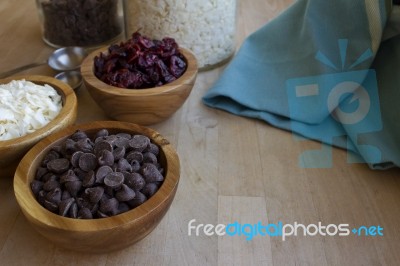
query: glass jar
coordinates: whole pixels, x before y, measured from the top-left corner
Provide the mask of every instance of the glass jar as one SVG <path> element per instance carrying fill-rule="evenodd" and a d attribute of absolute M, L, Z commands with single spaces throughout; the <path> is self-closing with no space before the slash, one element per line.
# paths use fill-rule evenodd
<path fill-rule="evenodd" d="M 94 47 L 111 42 L 119 38 L 123 38 L 124 25 L 123 12 L 123 5 L 122 0 L 36 0 L 42 31 L 42 36 L 44 41 L 51 46 L 56 47 L 71 46 Z"/>
<path fill-rule="evenodd" d="M 206 70 L 222 64 L 229 60 L 235 51 L 236 7 L 236 0 L 129 0 L 125 0 L 125 26 L 126 38 L 130 38 L 131 33 L 139 30 L 141 34 L 153 39 L 161 39 L 165 37 L 171 37 L 175 39 L 179 45 L 191 50 L 196 56 L 200 70 Z"/>

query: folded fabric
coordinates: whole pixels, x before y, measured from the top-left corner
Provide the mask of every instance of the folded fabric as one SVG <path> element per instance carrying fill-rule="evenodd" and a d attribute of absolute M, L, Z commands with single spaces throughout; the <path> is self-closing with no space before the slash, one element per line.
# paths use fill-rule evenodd
<path fill-rule="evenodd" d="M 221 109 L 237 115 L 260 119 L 274 126 L 294 132 L 308 138 L 347 149 L 357 154 L 374 169 L 385 169 L 395 166 L 400 166 L 400 127 L 398 121 L 398 114 L 400 98 L 400 79 L 397 73 L 400 68 L 400 33 L 398 26 L 393 26 L 390 17 L 392 9 L 391 1 L 377 0 L 340 0 L 334 1 L 312 0 L 298 0 L 282 14 L 249 36 L 243 43 L 237 54 L 223 72 L 221 76 L 203 97 L 203 102 L 208 106 Z"/>

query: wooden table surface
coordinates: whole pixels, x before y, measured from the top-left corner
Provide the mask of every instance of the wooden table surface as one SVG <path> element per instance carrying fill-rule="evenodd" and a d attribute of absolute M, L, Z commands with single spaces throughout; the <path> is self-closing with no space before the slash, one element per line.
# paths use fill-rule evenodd
<path fill-rule="evenodd" d="M 0 179 L 0 265 L 400 265 L 400 169 L 385 171 L 373 171 L 363 164 L 347 164 L 345 151 L 333 148 L 333 167 L 328 169 L 300 168 L 297 163 L 298 157 L 305 150 L 318 148 L 321 144 L 311 141 L 297 141 L 291 134 L 259 121 L 235 116 L 225 112 L 207 108 L 201 102 L 201 97 L 222 72 L 222 68 L 200 73 L 190 97 L 181 109 L 171 119 L 151 127 L 162 133 L 175 145 L 181 160 L 181 180 L 176 197 L 168 213 L 159 226 L 144 240 L 124 250 L 108 254 L 95 255 L 76 253 L 55 247 L 33 230 L 20 211 L 13 194 L 12 177 Z M 26 63 L 45 60 L 53 49 L 45 45 L 42 40 L 34 1 L 14 0 L 2 0 L 0 4 L 0 72 Z M 362 226 L 382 226 L 384 236 L 292 236 L 283 241 L 280 237 L 257 236 L 248 242 L 243 236 L 188 236 L 188 222 L 196 218 L 195 224 L 257 223 L 312 224 L 349 224 L 350 228 Z M 239 0 L 238 5 L 238 24 L 237 33 L 238 45 L 251 32 L 272 19 L 291 4 L 292 0 Z M 78 123 L 108 119 L 82 86 L 77 93 L 79 104 Z M 24 72 L 35 74 L 54 75 L 46 65 Z"/>

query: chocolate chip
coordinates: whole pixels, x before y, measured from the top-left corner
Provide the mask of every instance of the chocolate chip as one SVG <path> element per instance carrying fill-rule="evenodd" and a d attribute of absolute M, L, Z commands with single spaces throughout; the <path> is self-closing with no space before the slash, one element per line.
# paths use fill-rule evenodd
<path fill-rule="evenodd" d="M 82 182 L 78 180 L 77 181 L 67 182 L 66 181 L 65 185 L 64 185 L 67 190 L 71 195 L 72 197 L 76 197 L 78 194 L 78 193 L 82 186 Z"/>
<path fill-rule="evenodd" d="M 43 182 L 46 182 L 50 180 L 57 180 L 57 175 L 53 174 L 55 173 L 50 172 L 46 174 L 41 178 L 42 183 Z"/>
<path fill-rule="evenodd" d="M 73 170 L 77 177 L 81 180 L 83 180 L 85 177 L 87 173 L 87 172 L 84 171 L 78 167 L 76 168 L 73 169 Z"/>
<path fill-rule="evenodd" d="M 125 147 L 117 147 L 117 148 L 113 150 L 114 161 L 117 161 L 123 158 L 124 158 L 125 154 Z"/>
<path fill-rule="evenodd" d="M 87 172 L 93 170 L 97 167 L 97 159 L 95 155 L 91 153 L 85 153 L 81 155 L 79 159 L 79 168 Z"/>
<path fill-rule="evenodd" d="M 90 209 L 86 208 L 81 208 L 78 212 L 77 216 L 79 217 L 77 218 L 84 219 L 91 219 L 93 218 L 92 211 L 91 213 Z"/>
<path fill-rule="evenodd" d="M 73 153 L 70 160 L 72 166 L 76 168 L 77 167 L 79 167 L 79 159 L 83 153 L 82 151 L 77 151 Z"/>
<path fill-rule="evenodd" d="M 73 202 L 70 207 L 69 209 L 68 216 L 72 218 L 77 218 L 78 210 L 78 206 L 76 202 Z"/>
<path fill-rule="evenodd" d="M 78 209 L 86 208 L 91 209 L 92 205 L 89 201 L 88 199 L 81 197 L 77 197 L 76 200 L 76 202 Z"/>
<path fill-rule="evenodd" d="M 102 150 L 99 154 L 98 161 L 99 165 L 104 166 L 113 166 L 114 162 L 114 156 L 112 152 L 107 150 Z"/>
<path fill-rule="evenodd" d="M 126 159 L 122 158 L 117 162 L 116 170 L 117 172 L 121 172 L 126 171 L 130 172 L 132 171 L 132 167 L 131 165 Z"/>
<path fill-rule="evenodd" d="M 107 129 L 102 129 L 98 131 L 95 135 L 95 139 L 102 137 L 105 137 L 109 135 L 109 133 Z"/>
<path fill-rule="evenodd" d="M 132 172 L 138 172 L 140 170 L 141 166 L 141 164 L 136 160 L 134 160 L 130 162 L 132 168 Z"/>
<path fill-rule="evenodd" d="M 61 159 L 56 159 L 52 160 L 47 163 L 47 168 L 52 172 L 58 174 L 60 174 L 68 170 L 69 168 L 70 163 L 69 163 L 68 159 L 64 158 L 59 158 Z"/>
<path fill-rule="evenodd" d="M 82 181 L 82 186 L 86 188 L 91 187 L 95 184 L 96 179 L 95 174 L 93 170 L 92 170 L 88 172 L 85 176 Z"/>
<path fill-rule="evenodd" d="M 99 202 L 94 204 L 93 204 L 90 210 L 93 215 L 99 210 Z"/>
<path fill-rule="evenodd" d="M 105 194 L 103 195 L 106 195 L 110 198 L 114 197 L 114 189 L 110 187 L 105 186 Z"/>
<path fill-rule="evenodd" d="M 122 173 L 118 172 L 114 172 L 107 174 L 104 179 L 104 184 L 108 187 L 115 189 L 119 188 L 123 183 L 124 181 L 124 176 Z"/>
<path fill-rule="evenodd" d="M 132 200 L 135 196 L 135 191 L 131 189 L 131 188 L 124 184 L 122 184 L 121 189 L 116 192 L 115 196 L 118 200 L 123 202 L 126 201 Z"/>
<path fill-rule="evenodd" d="M 84 132 L 80 130 L 78 130 L 73 134 L 72 134 L 70 138 L 76 142 L 78 142 L 80 140 L 88 138 L 87 134 Z"/>
<path fill-rule="evenodd" d="M 60 183 L 63 184 L 67 182 L 69 182 L 78 181 L 79 179 L 73 170 L 70 169 L 60 177 Z"/>
<path fill-rule="evenodd" d="M 93 151 L 93 145 L 94 145 L 90 140 L 89 138 L 85 138 L 80 140 L 75 143 L 75 148 L 77 151 L 81 151 L 85 153 L 92 153 Z"/>
<path fill-rule="evenodd" d="M 151 183 L 156 182 L 163 181 L 164 179 L 163 175 L 159 172 L 158 168 L 153 164 L 146 163 L 141 167 L 140 171 L 142 175 L 147 183 Z"/>
<path fill-rule="evenodd" d="M 141 191 L 147 198 L 149 198 L 155 194 L 157 192 L 158 188 L 157 184 L 153 183 L 147 183 Z"/>
<path fill-rule="evenodd" d="M 61 158 L 60 157 L 59 153 L 55 152 L 57 151 L 51 150 L 44 158 L 42 162 L 42 165 L 45 166 L 51 161 L 57 159 Z"/>
<path fill-rule="evenodd" d="M 159 155 L 159 147 L 153 143 L 150 143 L 146 149 L 145 148 L 144 152 L 150 152 L 157 156 Z"/>
<path fill-rule="evenodd" d="M 114 135 L 110 135 L 106 137 L 105 136 L 105 141 L 112 145 L 113 146 L 115 141 L 119 138 L 118 137 Z"/>
<path fill-rule="evenodd" d="M 38 167 L 37 171 L 36 172 L 35 179 L 36 179 L 40 180 L 44 175 L 48 173 L 48 171 L 47 167 Z"/>
<path fill-rule="evenodd" d="M 133 150 L 142 152 L 145 148 L 149 145 L 150 141 L 148 137 L 143 135 L 136 135 L 132 137 L 132 138 L 129 142 L 129 143 L 130 146 Z"/>
<path fill-rule="evenodd" d="M 60 183 L 56 180 L 49 180 L 43 184 L 43 190 L 47 191 L 51 191 L 55 189 L 60 187 Z"/>
<path fill-rule="evenodd" d="M 129 139 L 124 137 L 119 137 L 114 141 L 114 145 L 119 148 L 123 148 L 122 147 L 126 149 L 129 148 Z"/>
<path fill-rule="evenodd" d="M 31 185 L 31 189 L 33 193 L 35 196 L 36 198 L 41 190 L 42 190 L 43 186 L 43 182 L 37 180 L 33 180 L 30 185 Z"/>
<path fill-rule="evenodd" d="M 71 195 L 67 190 L 63 190 L 61 200 L 65 200 L 71 198 L 72 196 Z"/>
<path fill-rule="evenodd" d="M 126 212 L 130 210 L 130 206 L 126 203 L 122 202 L 120 202 L 118 208 L 118 214 L 120 214 Z"/>
<path fill-rule="evenodd" d="M 143 177 L 138 173 L 127 173 L 129 174 L 125 175 L 125 184 L 136 191 L 138 191 L 142 189 L 145 185 L 146 183 Z"/>
<path fill-rule="evenodd" d="M 98 168 L 96 172 L 96 181 L 94 181 L 98 184 L 104 184 L 104 178 L 109 174 L 113 172 L 112 168 L 109 166 L 102 166 Z"/>
<path fill-rule="evenodd" d="M 90 202 L 95 204 L 95 203 L 99 202 L 102 197 L 104 192 L 104 189 L 105 188 L 97 186 L 99 187 L 87 188 L 85 190 L 85 194 L 87 195 Z"/>
<path fill-rule="evenodd" d="M 67 198 L 69 199 L 65 199 L 60 202 L 58 207 L 59 209 L 59 215 L 66 217 L 68 213 L 70 208 L 75 201 L 75 199 L 73 198 Z"/>
<path fill-rule="evenodd" d="M 127 139 L 127 140 L 131 139 L 132 135 L 131 137 L 131 134 L 127 133 L 118 133 L 115 135 L 119 138 Z"/>
<path fill-rule="evenodd" d="M 112 198 L 100 202 L 100 204 L 99 211 L 104 214 L 109 215 L 115 215 L 118 211 L 118 205 L 119 203 L 117 199 L 116 198 Z"/>
<path fill-rule="evenodd" d="M 76 150 L 75 145 L 75 141 L 71 140 L 73 139 L 68 138 L 64 143 L 62 152 L 64 155 L 65 156 L 72 155 Z"/>
<path fill-rule="evenodd" d="M 56 152 L 60 154 L 62 154 L 63 150 L 62 145 L 56 145 L 52 147 L 51 150 Z"/>
<path fill-rule="evenodd" d="M 144 203 L 147 199 L 147 198 L 142 192 L 138 191 L 137 190 L 135 198 L 127 202 L 127 203 L 131 208 L 135 208 L 139 206 Z"/>
<path fill-rule="evenodd" d="M 46 199 L 46 192 L 43 190 L 39 191 L 39 192 L 36 198 L 40 205 L 41 204 L 43 207 L 44 205 L 44 203 Z"/>
<path fill-rule="evenodd" d="M 54 189 L 46 194 L 46 200 L 57 204 L 61 201 L 61 197 L 62 193 L 60 188 L 58 187 Z"/>
<path fill-rule="evenodd" d="M 143 161 L 143 154 L 140 152 L 136 151 L 132 151 L 127 154 L 126 158 L 130 163 L 135 160 L 136 161 L 140 163 Z"/>
<path fill-rule="evenodd" d="M 56 212 L 58 211 L 58 204 L 47 200 L 44 200 L 44 207 L 48 210 L 55 213 Z"/>
<path fill-rule="evenodd" d="M 157 159 L 156 155 L 150 152 L 147 152 L 143 154 L 143 162 L 146 163 L 156 164 L 158 160 Z"/>
<path fill-rule="evenodd" d="M 113 150 L 113 145 L 109 142 L 105 140 L 101 140 L 101 141 L 96 142 L 94 146 L 94 152 L 96 156 L 100 157 L 101 153 L 105 150 L 112 152 Z"/>

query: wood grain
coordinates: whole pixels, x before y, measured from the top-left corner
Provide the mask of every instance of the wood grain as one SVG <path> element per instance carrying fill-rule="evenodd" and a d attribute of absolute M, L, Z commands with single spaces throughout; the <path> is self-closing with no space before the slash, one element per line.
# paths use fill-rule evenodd
<path fill-rule="evenodd" d="M 259 121 L 237 117 L 222 111 L 205 107 L 200 99 L 226 67 L 222 66 L 211 71 L 199 73 L 191 93 L 183 105 L 169 119 L 151 126 L 172 142 L 181 159 L 181 178 L 175 198 L 167 214 L 158 226 L 143 240 L 123 250 L 102 254 L 90 255 L 59 248 L 44 238 L 32 228 L 22 214 L 13 196 L 12 178 L 0 178 L 0 265 L 11 265 L 191 265 L 400 265 L 400 207 L 400 169 L 385 171 L 372 171 L 364 164 L 347 164 L 345 150 L 333 149 L 332 167 L 327 169 L 303 169 L 298 166 L 298 156 L 302 151 L 319 148 L 321 144 L 310 141 L 300 141 L 294 138 L 291 133 L 277 129 Z M 234 219 L 251 222 L 262 218 L 269 222 L 346 223 L 356 226 L 378 224 L 384 227 L 384 236 L 372 238 L 351 236 L 347 237 L 293 237 L 284 242 L 276 238 L 258 240 L 249 244 L 233 238 L 231 243 L 226 239 L 214 236 L 188 237 L 187 227 L 190 220 L 195 219 L 200 223 L 234 222 Z M 0 71 L 37 60 L 45 60 L 52 50 L 41 41 L 34 1 L 0 1 L 0 37 L 8 41 L 0 43 L 2 54 Z M 245 37 L 278 15 L 294 1 L 290 0 L 239 0 L 238 4 L 237 33 L 238 48 Z M 77 124 L 108 118 L 89 94 L 84 86 L 76 92 L 79 98 Z M 53 75 L 47 66 L 26 71 L 27 73 Z M 250 169 L 249 174 L 245 175 L 245 167 Z"/>
<path fill-rule="evenodd" d="M 237 264 L 244 265 L 272 265 L 272 260 L 271 237 L 257 235 L 253 238 L 243 235 L 239 237 L 234 237 L 226 235 L 219 238 L 218 248 L 219 252 L 218 257 L 219 255 L 218 265 L 233 265 Z M 243 197 L 237 196 L 220 196 L 218 201 L 219 205 L 218 223 L 225 224 L 225 225 L 237 223 L 242 225 L 247 224 L 253 225 L 260 222 L 264 225 L 269 223 L 268 219 L 265 215 L 266 205 L 264 197 L 251 197 L 247 196 Z M 250 232 L 248 227 L 245 231 Z"/>
<path fill-rule="evenodd" d="M 103 47 L 93 52 L 86 58 L 82 64 L 81 70 L 85 85 L 90 94 L 97 104 L 103 109 L 107 116 L 113 119 L 145 125 L 152 125 L 163 121 L 168 118 L 180 108 L 190 94 L 198 73 L 197 61 L 195 57 L 189 50 L 182 48 L 180 50 L 185 59 L 187 64 L 187 68 L 183 75 L 176 80 L 172 82 L 158 87 L 145 89 L 128 89 L 115 87 L 107 84 L 98 79 L 94 74 L 93 70 L 94 64 L 94 58 L 101 53 L 107 54 L 107 48 Z"/>

